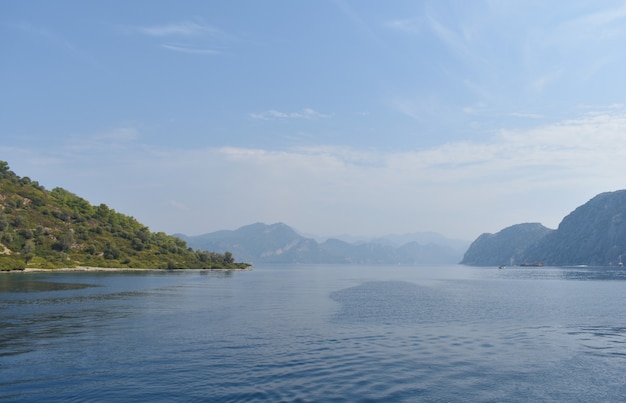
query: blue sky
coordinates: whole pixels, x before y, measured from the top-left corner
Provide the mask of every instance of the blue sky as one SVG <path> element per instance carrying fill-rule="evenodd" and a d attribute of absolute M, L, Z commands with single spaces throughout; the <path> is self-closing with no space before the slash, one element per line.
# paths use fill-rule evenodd
<path fill-rule="evenodd" d="M 425 231 L 471 240 L 483 232 L 494 232 L 518 222 L 540 222 L 554 229 L 565 215 L 600 192 L 624 188 L 626 165 L 626 50 L 626 1 L 227 1 L 121 1 L 93 2 L 63 1 L 3 1 L 0 5 L 0 155 L 18 175 L 34 178 L 48 189 L 61 186 L 96 204 L 101 203 L 138 219 L 155 231 L 193 235 L 260 222 L 284 222 L 305 233 L 324 235 L 349 234 L 369 236 Z"/>

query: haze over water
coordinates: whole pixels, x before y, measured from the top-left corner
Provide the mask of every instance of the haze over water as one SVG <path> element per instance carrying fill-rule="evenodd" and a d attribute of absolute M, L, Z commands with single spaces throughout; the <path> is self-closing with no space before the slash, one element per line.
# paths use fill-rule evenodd
<path fill-rule="evenodd" d="M 626 395 L 622 372 L 626 361 L 625 292 L 626 270 L 603 268 L 477 268 L 463 267 L 262 266 L 246 273 L 197 272 L 8 274 L 0 276 L 0 399 L 27 401 L 55 400 L 238 401 L 461 401 L 617 401 Z"/>

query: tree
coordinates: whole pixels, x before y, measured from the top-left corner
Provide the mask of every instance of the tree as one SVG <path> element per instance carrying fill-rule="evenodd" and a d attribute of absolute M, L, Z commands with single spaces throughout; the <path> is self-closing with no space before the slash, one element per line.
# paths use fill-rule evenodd
<path fill-rule="evenodd" d="M 119 259 L 121 255 L 121 251 L 116 247 L 109 242 L 107 242 L 106 246 L 103 252 L 103 257 L 108 260 L 117 259 Z"/>
<path fill-rule="evenodd" d="M 34 256 L 35 248 L 35 244 L 33 240 L 32 239 L 28 239 L 25 243 L 23 248 L 22 249 L 22 254 L 26 263 L 28 263 Z"/>
<path fill-rule="evenodd" d="M 234 263 L 234 259 L 232 253 L 228 251 L 227 250 L 224 254 L 224 263 L 230 264 Z"/>
<path fill-rule="evenodd" d="M 70 250 L 73 245 L 74 241 L 74 239 L 72 233 L 68 231 L 69 232 L 65 232 L 59 236 L 56 244 L 55 245 L 57 250 L 61 251 L 62 252 L 66 252 Z"/>
<path fill-rule="evenodd" d="M 8 225 L 8 221 L 6 215 L 3 213 L 5 212 L 0 211 L 0 231 L 4 231 L 6 229 Z"/>

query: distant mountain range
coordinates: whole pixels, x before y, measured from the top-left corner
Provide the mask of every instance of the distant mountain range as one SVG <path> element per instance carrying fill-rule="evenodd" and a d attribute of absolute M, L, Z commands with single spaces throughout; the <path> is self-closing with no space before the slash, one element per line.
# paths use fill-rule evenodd
<path fill-rule="evenodd" d="M 506 228 L 495 234 L 482 234 L 471 245 L 460 263 L 479 266 L 524 264 L 567 265 L 622 265 L 622 259 L 626 260 L 626 189 L 599 194 L 583 205 L 577 208 L 563 219 L 555 231 L 536 223 L 519 224 Z"/>
<path fill-rule="evenodd" d="M 303 236 L 287 225 L 282 223 L 270 224 L 256 223 L 233 230 L 224 230 L 196 236 L 189 236 L 182 234 L 175 234 L 193 248 L 207 248 L 214 251 L 228 251 L 242 260 L 256 264 L 267 263 L 370 264 L 403 264 L 410 265 L 459 263 L 470 241 L 454 240 L 435 233 L 421 233 L 402 235 L 392 235 L 367 241 L 362 240 L 351 242 L 335 238 L 318 241 L 310 237 Z"/>

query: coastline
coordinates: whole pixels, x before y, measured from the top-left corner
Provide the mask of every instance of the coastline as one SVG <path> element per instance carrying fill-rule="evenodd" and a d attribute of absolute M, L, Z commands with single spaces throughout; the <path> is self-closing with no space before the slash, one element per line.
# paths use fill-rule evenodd
<path fill-rule="evenodd" d="M 149 271 L 164 270 L 162 269 L 134 268 L 106 268 L 102 267 L 82 266 L 78 266 L 71 268 L 48 269 L 36 268 L 26 268 L 20 271 L 11 271 L 14 272 L 20 272 L 24 273 L 35 272 L 73 272 L 102 271 L 107 272 L 130 271 Z"/>
<path fill-rule="evenodd" d="M 62 273 L 71 272 L 140 272 L 157 271 L 161 272 L 176 271 L 188 271 L 192 270 L 201 271 L 229 271 L 233 270 L 238 271 L 247 271 L 252 269 L 252 265 L 245 268 L 231 269 L 169 269 L 147 268 L 113 268 L 103 267 L 81 266 L 71 268 L 46 269 L 38 268 L 26 268 L 22 270 L 8 270 L 0 271 L 0 273 L 53 273 L 58 272 Z"/>

